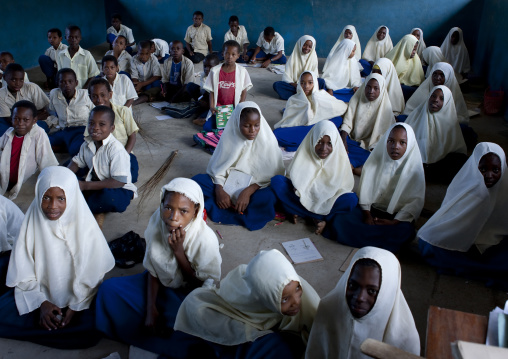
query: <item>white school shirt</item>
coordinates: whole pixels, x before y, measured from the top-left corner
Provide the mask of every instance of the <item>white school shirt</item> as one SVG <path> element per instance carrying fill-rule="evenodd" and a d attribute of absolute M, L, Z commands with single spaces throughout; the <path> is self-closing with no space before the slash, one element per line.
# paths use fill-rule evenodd
<path fill-rule="evenodd" d="M 155 50 L 154 55 L 163 57 L 167 54 L 169 54 L 169 46 L 167 42 L 164 40 L 155 38 L 150 41 L 153 41 L 155 45 Z"/>
<path fill-rule="evenodd" d="M 48 105 L 49 101 L 47 96 L 37 84 L 33 83 L 24 83 L 20 90 L 16 94 L 15 96 L 9 91 L 7 86 L 3 87 L 0 91 L 0 117 L 11 117 L 11 109 L 14 104 L 19 101 L 23 100 L 27 100 L 31 102 L 36 106 L 37 110 L 40 110 L 44 108 Z"/>
<path fill-rule="evenodd" d="M 210 27 L 202 23 L 199 27 L 195 27 L 192 25 L 188 27 L 185 36 L 184 41 L 192 46 L 194 52 L 200 53 L 206 56 L 209 54 L 208 44 L 207 42 L 212 40 L 211 31 Z"/>
<path fill-rule="evenodd" d="M 56 50 L 55 50 L 53 46 L 51 46 L 45 51 L 45 55 L 51 58 L 52 61 L 55 62 L 55 67 L 57 67 L 56 64 L 56 58 L 59 52 L 62 51 L 64 51 L 69 47 L 61 42 L 60 43 Z"/>
<path fill-rule="evenodd" d="M 18 206 L 8 199 L 3 196 L 0 196 L 0 252 L 3 252 L 11 250 L 13 245 L 19 234 L 20 228 L 24 218 L 24 214 L 19 208 Z"/>
<path fill-rule="evenodd" d="M 125 50 L 123 50 L 119 57 L 117 59 L 118 63 L 119 71 L 124 71 L 130 73 L 131 73 L 131 66 L 132 56 Z M 110 50 L 106 52 L 105 56 L 109 55 L 114 56 L 114 50 Z"/>
<path fill-rule="evenodd" d="M 88 91 L 83 89 L 77 89 L 72 99 L 68 104 L 62 92 L 58 87 L 50 92 L 50 98 L 49 109 L 50 115 L 46 121 L 54 125 L 58 125 L 60 128 L 82 126 L 86 126 L 88 122 L 90 111 L 95 107 L 89 98 Z"/>
<path fill-rule="evenodd" d="M 133 56 L 131 64 L 131 75 L 132 79 L 137 79 L 141 82 L 145 81 L 149 79 L 153 76 L 162 76 L 160 65 L 156 57 L 152 54 L 150 58 L 146 63 L 142 63 L 137 56 Z"/>
<path fill-rule="evenodd" d="M 258 46 L 267 54 L 277 55 L 279 51 L 282 51 L 282 54 L 284 54 L 284 40 L 282 36 L 277 32 L 275 32 L 275 35 L 271 42 L 269 43 L 265 40 L 264 36 L 264 32 L 262 31 L 259 36 L 257 41 L 256 44 Z"/>
<path fill-rule="evenodd" d="M 132 29 L 122 24 L 120 26 L 120 30 L 118 31 L 112 26 L 107 29 L 107 34 L 113 34 L 116 36 L 122 35 L 122 36 L 126 37 L 127 41 L 128 44 L 136 42 L 133 36 Z"/>
<path fill-rule="evenodd" d="M 248 39 L 247 31 L 243 25 L 239 25 L 237 36 L 234 35 L 230 29 L 227 31 L 224 37 L 224 42 L 231 40 L 233 40 L 239 43 L 241 47 L 241 51 L 243 51 L 243 46 L 245 45 L 249 45 L 250 43 Z"/>
<path fill-rule="evenodd" d="M 192 61 L 188 58 L 184 56 L 182 56 L 181 66 L 180 79 L 183 86 L 188 83 L 193 82 L 194 74 L 194 65 Z M 161 71 L 162 71 L 162 82 L 165 83 L 169 82 L 172 67 L 173 63 L 173 59 L 170 57 L 164 61 Z"/>
<path fill-rule="evenodd" d="M 7 86 L 7 84 L 3 76 L 3 72 L 4 71 L 0 70 L 0 74 L 2 74 L 2 81 L 1 79 L 2 88 L 6 88 Z M 24 74 L 24 83 L 26 83 L 30 82 L 28 78 L 26 71 Z"/>
<path fill-rule="evenodd" d="M 78 81 L 78 86 L 77 88 L 81 89 L 87 81 L 88 79 L 96 76 L 100 74 L 100 72 L 97 66 L 96 61 L 88 50 L 86 50 L 79 46 L 79 50 L 73 55 L 75 56 L 71 58 L 68 47 L 65 51 L 58 52 L 57 61 L 58 70 L 65 68 L 71 68 L 76 73 Z"/>
<path fill-rule="evenodd" d="M 82 145 L 79 152 L 72 160 L 80 168 L 89 168 L 85 181 L 91 181 L 92 174 L 93 169 L 101 181 L 111 178 L 113 178 L 125 184 L 122 188 L 133 192 L 135 199 L 137 196 L 137 189 L 135 185 L 131 183 L 130 160 L 129 155 L 122 144 L 111 134 L 103 141 L 102 146 L 97 150 L 94 142 L 89 138 L 85 138 L 85 142 Z"/>
<path fill-rule="evenodd" d="M 53 152 L 47 135 L 43 129 L 36 124 L 32 128 L 24 137 L 19 160 L 18 178 L 18 182 L 10 191 L 9 199 L 15 199 L 20 191 L 22 184 L 38 170 L 42 171 L 45 168 L 51 166 L 58 166 L 59 164 Z M 15 133 L 14 128 L 10 127 L 0 139 L 0 196 L 6 192 L 9 182 L 12 144 Z"/>
<path fill-rule="evenodd" d="M 113 95 L 111 99 L 111 103 L 120 106 L 124 106 L 127 101 L 131 99 L 137 100 L 138 96 L 137 93 L 132 82 L 127 75 L 117 73 L 112 86 Z M 106 76 L 102 77 L 107 80 Z"/>

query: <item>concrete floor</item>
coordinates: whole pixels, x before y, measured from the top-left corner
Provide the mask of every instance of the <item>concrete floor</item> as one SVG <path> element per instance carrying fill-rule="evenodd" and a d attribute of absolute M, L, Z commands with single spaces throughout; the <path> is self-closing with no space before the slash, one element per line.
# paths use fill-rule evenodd
<path fill-rule="evenodd" d="M 124 214 L 107 214 L 104 226 L 104 232 L 108 242 L 131 230 L 143 236 L 149 218 L 157 206 L 160 187 L 176 177 L 189 177 L 205 172 L 210 155 L 194 144 L 192 136 L 201 129 L 187 119 L 156 120 L 159 111 L 145 104 L 134 107 L 134 115 L 139 120 L 145 136 L 138 135 L 134 151 L 140 164 L 138 187 L 147 181 L 159 168 L 173 150 L 180 150 L 167 175 L 143 205 L 139 207 L 139 198 L 133 201 Z M 295 225 L 287 222 L 275 227 L 275 221 L 270 222 L 262 230 L 251 232 L 241 227 L 219 225 L 208 221 L 212 229 L 219 229 L 223 237 L 224 246 L 221 252 L 223 260 L 222 270 L 223 276 L 239 264 L 246 263 L 261 250 L 275 248 L 284 252 L 280 242 L 308 237 L 312 239 L 325 261 L 296 265 L 297 272 L 311 284 L 322 297 L 336 285 L 343 273 L 340 269 L 354 249 L 313 234 L 313 228 L 302 222 Z M 508 297 L 507 293 L 484 287 L 483 284 L 449 276 L 436 274 L 434 269 L 424 264 L 419 256 L 414 242 L 412 248 L 399 256 L 402 267 L 402 289 L 412 311 L 424 350 L 428 307 L 433 305 L 477 314 L 486 315 L 496 306 L 503 306 Z M 128 358 L 128 346 L 104 338 L 96 347 L 85 350 L 61 351 L 25 342 L 0 339 L 0 358 L 103 358 L 114 352 L 118 352 L 122 358 Z M 260 68 L 248 68 L 254 86 L 248 93 L 247 99 L 258 103 L 266 119 L 272 127 L 281 117 L 281 109 L 286 105 L 272 89 L 273 82 L 280 80 L 281 76 Z M 508 124 L 500 117 L 489 117 L 481 115 L 471 119 L 471 125 L 479 135 L 479 140 L 495 142 L 508 151 Z M 430 184 L 427 187 L 425 208 L 436 212 L 445 194 L 446 186 Z M 25 212 L 33 199 L 36 176 L 33 176 L 23 187 L 15 202 Z M 113 269 L 106 278 L 135 274 L 143 271 L 142 264 L 128 270 Z M 466 95 L 466 100 L 474 107 L 481 102 L 483 91 L 480 87 Z M 38 67 L 28 71 L 30 80 L 41 84 L 44 76 Z M 91 49 L 96 59 L 100 59 L 109 48 L 104 44 Z M 202 63 L 194 67 L 197 74 L 202 68 Z M 420 227 L 426 219 L 421 218 L 416 225 Z M 68 158 L 59 156 L 61 163 Z M 320 69 L 324 63 L 324 59 L 320 59 Z"/>

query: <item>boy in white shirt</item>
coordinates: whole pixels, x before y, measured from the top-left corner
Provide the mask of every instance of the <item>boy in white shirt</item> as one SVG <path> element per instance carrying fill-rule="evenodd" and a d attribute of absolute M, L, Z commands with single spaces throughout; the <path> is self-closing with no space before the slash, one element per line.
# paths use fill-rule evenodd
<path fill-rule="evenodd" d="M 100 73 L 95 60 L 90 52 L 80 47 L 80 42 L 82 38 L 80 28 L 77 26 L 68 26 L 65 32 L 67 41 L 69 45 L 67 49 L 58 53 L 57 62 L 58 70 L 65 68 L 69 68 L 73 69 L 77 76 L 79 89 L 84 88 L 86 89 L 89 81 L 94 77 L 100 74 Z"/>
<path fill-rule="evenodd" d="M 184 40 L 186 43 L 185 56 L 189 58 L 194 63 L 199 63 L 210 53 L 212 53 L 212 42 L 211 29 L 207 25 L 203 24 L 204 15 L 200 10 L 193 13 L 193 25 L 188 27 Z"/>
<path fill-rule="evenodd" d="M 179 102 L 183 102 L 186 100 L 181 98 L 187 84 L 193 81 L 194 75 L 194 65 L 191 60 L 183 56 L 184 50 L 182 42 L 175 40 L 170 43 L 171 53 L 171 57 L 166 60 L 162 68 L 162 80 L 164 88 L 164 92 L 163 94 L 166 100 L 171 103 Z"/>
<path fill-rule="evenodd" d="M 249 45 L 250 44 L 248 38 L 247 31 L 243 25 L 239 25 L 239 21 L 238 17 L 233 15 L 229 19 L 229 24 L 230 30 L 225 34 L 224 38 L 224 42 L 229 40 L 233 40 L 237 42 L 241 45 L 242 49 L 242 53 L 240 57 L 237 61 L 239 63 L 249 62 L 249 56 L 247 53 Z"/>
<path fill-rule="evenodd" d="M 282 36 L 275 31 L 273 27 L 266 27 L 263 32 L 260 33 L 258 40 L 256 44 L 257 46 L 252 56 L 250 61 L 251 63 L 258 62 L 262 62 L 262 67 L 264 68 L 268 67 L 270 63 L 279 64 L 286 64 L 287 59 L 284 53 L 284 40 Z"/>
<path fill-rule="evenodd" d="M 120 73 L 127 75 L 130 80 L 131 74 L 131 67 L 132 57 L 126 50 L 126 39 L 123 35 L 119 35 L 113 42 L 113 49 L 106 52 L 105 56 L 113 55 L 117 60 Z"/>
<path fill-rule="evenodd" d="M 6 82 L 4 78 L 3 79 L 3 74 L 5 71 L 7 66 L 12 63 L 16 63 L 15 62 L 13 55 L 9 52 L 5 51 L 4 52 L 0 52 L 0 73 L 1 85 L 0 87 L 6 87 Z M 28 77 L 25 71 L 24 76 L 24 82 L 26 83 L 30 82 L 29 81 Z"/>
<path fill-rule="evenodd" d="M 127 42 L 126 45 L 126 50 L 131 56 L 136 45 L 132 30 L 128 27 L 122 24 L 121 14 L 116 13 L 112 15 L 111 22 L 112 26 L 107 29 L 107 43 L 113 44 L 114 40 L 120 35 L 124 36 Z"/>
<path fill-rule="evenodd" d="M 138 94 L 139 98 L 133 102 L 133 105 L 155 100 L 161 92 L 161 81 L 162 76 L 159 62 L 155 56 L 151 53 L 151 45 L 150 41 L 142 41 L 139 45 L 139 52 L 133 57 L 131 65 L 132 77 L 132 81 Z"/>
<path fill-rule="evenodd" d="M 47 35 L 48 41 L 51 46 L 45 51 L 45 54 L 39 57 L 39 62 L 42 72 L 46 75 L 47 81 L 45 84 L 45 88 L 52 89 L 56 87 L 56 82 L 55 77 L 58 70 L 56 62 L 56 57 L 59 52 L 67 49 L 67 45 L 62 43 L 62 32 L 57 28 L 53 28 L 48 30 Z"/>
<path fill-rule="evenodd" d="M 164 40 L 160 39 L 151 39 L 153 40 L 149 40 L 151 44 L 151 52 L 158 60 L 160 64 L 163 64 L 166 59 L 169 58 L 169 47 L 168 43 Z"/>
<path fill-rule="evenodd" d="M 128 76 L 119 72 L 119 68 L 116 56 L 109 55 L 102 58 L 102 69 L 104 76 L 103 78 L 108 81 L 113 91 L 113 95 L 111 101 L 115 105 L 128 107 L 130 110 L 132 104 L 138 97 L 136 91 L 132 82 Z"/>

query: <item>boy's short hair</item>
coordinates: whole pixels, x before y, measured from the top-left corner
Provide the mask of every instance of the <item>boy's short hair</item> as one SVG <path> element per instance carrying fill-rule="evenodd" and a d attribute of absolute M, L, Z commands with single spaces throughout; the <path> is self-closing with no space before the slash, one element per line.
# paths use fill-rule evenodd
<path fill-rule="evenodd" d="M 126 42 L 128 42 L 126 37 L 123 35 L 118 35 L 116 39 L 115 40 L 121 37 L 122 38 L 124 39 L 126 44 L 128 43 Z"/>
<path fill-rule="evenodd" d="M 91 110 L 89 119 L 93 118 L 94 113 L 105 113 L 109 116 L 107 116 L 110 121 L 110 126 L 114 125 L 115 119 L 115 114 L 113 110 L 110 107 L 101 105 L 95 107 Z"/>
<path fill-rule="evenodd" d="M 212 62 L 216 62 L 214 63 L 219 64 L 220 60 L 217 54 L 213 53 L 211 53 L 205 57 L 204 62 L 206 59 L 209 63 Z"/>
<path fill-rule="evenodd" d="M 57 77 L 56 75 L 57 81 L 57 82 L 59 81 L 61 76 L 64 74 L 69 73 L 73 75 L 76 81 L 77 81 L 77 76 L 75 72 L 75 71 L 70 68 L 61 68 L 57 73 Z"/>
<path fill-rule="evenodd" d="M 69 33 L 73 31 L 79 31 L 81 35 L 81 30 L 78 26 L 74 25 L 70 25 L 66 27 L 66 31 L 69 31 Z"/>
<path fill-rule="evenodd" d="M 172 40 L 170 43 L 170 44 L 177 45 L 177 44 L 181 44 L 183 48 L 183 43 L 179 40 Z"/>
<path fill-rule="evenodd" d="M 118 19 L 121 23 L 122 19 L 122 18 L 120 14 L 118 13 L 114 13 L 111 15 L 111 19 Z"/>
<path fill-rule="evenodd" d="M 91 90 L 93 86 L 102 85 L 104 85 L 106 88 L 108 92 L 110 92 L 112 91 L 110 83 L 105 79 L 103 78 L 95 78 L 91 80 L 88 86 L 88 90 L 89 94 L 91 94 Z"/>
<path fill-rule="evenodd" d="M 273 27 L 266 27 L 264 30 L 264 36 L 266 37 L 270 36 L 275 35 L 275 31 Z"/>
<path fill-rule="evenodd" d="M 14 113 L 14 110 L 17 108 L 21 108 L 30 109 L 32 113 L 32 117 L 36 118 L 35 117 L 37 116 L 37 109 L 35 105 L 30 101 L 26 100 L 22 100 L 17 102 L 13 105 L 13 106 L 11 110 L 11 118 Z"/>
<path fill-rule="evenodd" d="M 119 67 L 118 66 L 118 61 L 116 57 L 112 55 L 107 55 L 103 57 L 101 63 L 102 61 L 102 66 L 107 62 L 114 62 L 115 66 Z"/>
<path fill-rule="evenodd" d="M 139 43 L 139 48 L 142 49 L 149 49 L 150 51 L 151 47 L 151 46 L 154 42 L 150 40 L 144 40 Z"/>
<path fill-rule="evenodd" d="M 60 37 L 62 37 L 62 33 L 60 29 L 56 28 L 52 28 L 48 30 L 47 33 L 57 33 L 58 37 L 62 38 Z"/>
<path fill-rule="evenodd" d="M 227 47 L 236 47 L 239 54 L 241 51 L 241 47 L 239 43 L 237 41 L 233 40 L 229 40 L 225 42 L 224 43 L 222 49 L 223 52 Z"/>
<path fill-rule="evenodd" d="M 235 15 L 234 15 L 230 17 L 228 23 L 235 22 L 233 21 L 239 22 L 239 18 Z"/>
<path fill-rule="evenodd" d="M 4 77 L 10 76 L 11 75 L 15 72 L 23 72 L 24 74 L 24 70 L 23 67 L 19 64 L 15 63 L 11 63 L 7 65 L 5 70 L 4 73 Z"/>
<path fill-rule="evenodd" d="M 12 60 L 14 60 L 14 58 L 12 54 L 13 53 L 11 53 L 7 51 L 4 51 L 0 52 L 0 57 L 5 56 L 9 57 Z"/>
<path fill-rule="evenodd" d="M 197 15 L 198 16 L 200 16 L 204 18 L 204 16 L 203 12 L 199 11 L 195 11 L 193 14 L 193 17 Z"/>

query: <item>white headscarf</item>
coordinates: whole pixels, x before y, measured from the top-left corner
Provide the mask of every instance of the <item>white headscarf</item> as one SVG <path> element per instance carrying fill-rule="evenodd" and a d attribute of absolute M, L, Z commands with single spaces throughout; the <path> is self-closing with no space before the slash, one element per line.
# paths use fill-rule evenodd
<path fill-rule="evenodd" d="M 423 52 L 426 48 L 426 45 L 424 41 L 423 32 L 420 28 L 413 28 L 410 33 L 411 34 L 416 30 L 418 30 L 420 33 L 420 39 L 418 40 L 419 42 L 417 49 L 417 53 L 421 60 Z"/>
<path fill-rule="evenodd" d="M 350 40 L 354 41 L 357 47 L 356 48 L 355 57 L 358 62 L 361 58 L 361 46 L 359 38 L 357 34 L 355 26 L 351 25 L 346 25 L 342 30 L 342 31 L 337 41 L 332 49 L 330 53 L 331 54 L 345 38 L 344 34 L 346 30 L 350 30 L 352 33 L 352 39 Z"/>
<path fill-rule="evenodd" d="M 378 66 L 382 72 L 382 76 L 385 78 L 387 90 L 394 115 L 400 115 L 404 110 L 405 106 L 405 102 L 402 90 L 399 79 L 397 73 L 393 64 L 389 59 L 385 58 L 380 58 L 375 62 L 374 66 Z"/>
<path fill-rule="evenodd" d="M 253 177 L 251 183 L 255 183 L 263 187 L 268 186 L 272 177 L 276 175 L 284 175 L 285 171 L 281 152 L 278 145 L 277 140 L 270 127 L 263 116 L 258 105 L 250 100 L 239 104 L 234 110 L 227 124 L 217 147 L 210 160 L 207 168 L 207 172 L 212 179 L 213 183 L 217 184 L 224 185 L 227 177 L 232 169 L 251 175 Z M 246 139 L 240 132 L 240 119 L 242 111 L 246 108 L 254 108 L 258 110 L 260 115 L 260 129 L 257 137 L 253 140 Z"/>
<path fill-rule="evenodd" d="M 499 145 L 487 142 L 483 142 L 478 144 L 471 156 L 454 178 L 448 188 L 440 209 L 432 216 L 418 232 L 418 237 L 434 246 L 450 250 L 466 252 L 475 244 L 482 253 L 488 248 L 499 243 L 508 233 L 508 223 L 506 216 L 508 197 L 508 179 L 505 153 Z M 481 158 L 488 153 L 494 153 L 500 158 L 502 169 L 502 175 L 498 182 L 490 189 L 485 186 L 484 179 L 478 168 Z"/>
<path fill-rule="evenodd" d="M 380 58 L 382 58 L 393 48 L 393 44 L 391 39 L 389 35 L 389 30 L 387 26 L 383 25 L 378 27 L 368 42 L 363 53 L 363 59 L 370 61 L 376 61 Z M 386 28 L 386 37 L 382 40 L 378 40 L 377 35 L 379 31 L 382 27 Z"/>
<path fill-rule="evenodd" d="M 211 289 L 199 288 L 195 290 L 186 297 L 179 309 L 174 328 L 212 342 L 224 345 L 236 345 L 255 340 L 260 337 L 273 332 L 274 326 L 280 331 L 290 331 L 297 332 L 306 340 L 312 324 L 320 298 L 313 288 L 302 278 L 298 275 L 286 257 L 276 249 L 262 251 L 252 259 L 248 265 L 243 264 L 234 269 L 221 281 L 219 289 L 215 288 Z M 281 302 L 283 289 L 292 281 L 296 281 L 300 283 L 302 290 L 301 306 L 299 314 L 293 316 L 286 316 L 281 313 Z"/>
<path fill-rule="evenodd" d="M 419 337 L 412 314 L 401 290 L 401 269 L 398 260 L 391 252 L 375 247 L 364 247 L 355 254 L 349 266 L 334 289 L 321 300 L 310 337 L 306 352 L 306 359 L 322 359 L 326 358 L 345 359 L 366 359 L 370 357 L 361 353 L 360 346 L 365 339 L 370 338 L 381 341 L 416 355 L 420 355 L 420 342 Z M 375 304 L 369 313 L 361 318 L 354 318 L 346 301 L 346 290 L 351 272 L 356 262 L 363 258 L 368 258 L 377 262 L 381 269 L 381 285 Z"/>
<path fill-rule="evenodd" d="M 384 56 L 393 62 L 401 84 L 409 86 L 419 86 L 425 79 L 421 62 L 417 53 L 415 53 L 414 57 L 410 58 L 412 52 L 415 45 L 418 41 L 414 35 L 408 34 L 403 37 L 392 50 Z"/>
<path fill-rule="evenodd" d="M 463 39 L 463 34 L 462 30 L 458 27 L 453 27 L 449 32 L 441 46 L 441 50 L 443 54 L 448 61 L 453 67 L 456 72 L 460 74 L 470 72 L 471 69 L 469 55 Z M 454 46 L 451 42 L 451 36 L 456 30 L 459 34 L 459 42 Z"/>
<path fill-rule="evenodd" d="M 422 58 L 427 64 L 428 65 L 427 70 L 425 76 L 427 79 L 432 74 L 431 70 L 436 63 L 443 62 L 447 62 L 447 61 L 442 52 L 440 48 L 436 46 L 430 46 L 425 49 L 422 54 Z"/>
<path fill-rule="evenodd" d="M 351 192 L 354 185 L 354 181 L 348 157 L 336 126 L 331 121 L 323 121 L 316 124 L 306 136 L 299 147 L 288 169 L 291 180 L 302 205 L 311 212 L 323 215 L 328 215 L 338 197 L 345 193 Z M 333 151 L 324 159 L 319 158 L 315 151 L 315 146 L 325 135 L 330 137 Z"/>
<path fill-rule="evenodd" d="M 358 189 L 360 207 L 365 210 L 370 210 L 372 205 L 379 209 L 396 215 L 395 219 L 410 222 L 418 218 L 423 207 L 425 198 L 425 176 L 420 153 L 413 129 L 407 123 L 396 123 L 389 128 L 373 150 L 364 165 Z M 404 126 L 407 136 L 407 148 L 403 156 L 398 160 L 393 160 L 389 155 L 387 149 L 387 141 L 390 133 L 395 126 Z"/>
<path fill-rule="evenodd" d="M 214 280 L 220 280 L 222 259 L 219 250 L 219 245 L 216 235 L 203 219 L 204 199 L 201 188 L 195 181 L 185 178 L 175 178 L 161 189 L 159 208 L 155 211 L 151 217 L 145 233 L 147 245 L 143 266 L 154 276 L 159 279 L 164 286 L 172 288 L 179 288 L 186 283 L 173 251 L 170 247 L 168 241 L 170 234 L 165 224 L 161 218 L 161 211 L 166 192 L 174 192 L 182 194 L 199 207 L 197 214 L 185 228 L 186 235 L 183 244 L 185 254 L 199 280 L 212 284 Z"/>
<path fill-rule="evenodd" d="M 458 83 L 453 69 L 451 65 L 445 62 L 438 62 L 432 68 L 429 76 L 418 88 L 409 99 L 404 110 L 404 114 L 409 115 L 416 108 L 429 98 L 431 89 L 435 86 L 432 81 L 432 74 L 438 70 L 442 71 L 445 77 L 445 81 L 444 85 L 451 91 L 455 105 L 456 110 L 459 123 L 468 124 L 469 122 L 469 115 L 466 103 L 459 84 Z"/>
<path fill-rule="evenodd" d="M 69 306 L 72 310 L 80 311 L 88 308 L 105 274 L 114 267 L 115 262 L 106 240 L 91 212 L 80 190 L 77 178 L 73 172 L 64 167 L 52 166 L 44 169 L 39 175 L 35 190 L 36 196 L 26 213 L 19 235 L 12 251 L 6 283 L 10 287 L 16 287 L 15 296 L 16 303 L 20 316 L 38 308 L 43 301 L 47 300 L 61 308 Z M 42 199 L 47 190 L 56 186 L 65 192 L 66 209 L 60 218 L 54 221 L 48 219 L 41 209 Z"/>
<path fill-rule="evenodd" d="M 0 253 L 11 250 L 13 245 L 19 234 L 20 228 L 24 218 L 24 214 L 19 208 L 19 207 L 6 197 L 0 195 Z"/>
<path fill-rule="evenodd" d="M 329 55 L 326 61 L 322 77 L 325 81 L 326 87 L 335 91 L 340 89 L 358 87 L 361 85 L 361 78 L 359 69 L 355 57 L 349 59 L 349 57 L 355 46 L 354 40 L 345 39 L 336 47 L 334 47 L 335 51 Z"/>
<path fill-rule="evenodd" d="M 318 58 L 316 52 L 316 40 L 312 36 L 306 35 L 300 38 L 296 43 L 291 56 L 289 57 L 285 66 L 285 71 L 281 80 L 289 83 L 298 83 L 301 73 L 305 70 L 318 73 Z M 310 40 L 312 43 L 312 50 L 307 54 L 303 54 L 302 49 L 304 44 Z"/>
<path fill-rule="evenodd" d="M 395 122 L 395 120 L 386 88 L 386 83 L 384 77 L 376 73 L 371 73 L 349 102 L 348 110 L 345 115 L 341 130 L 347 131 L 352 139 L 361 143 L 361 147 L 365 149 L 373 149 L 376 144 L 389 127 Z M 379 97 L 373 101 L 369 101 L 365 95 L 365 85 L 372 79 L 378 80 L 380 91 Z"/>
<path fill-rule="evenodd" d="M 324 90 L 319 90 L 317 77 L 317 73 L 309 71 L 303 71 L 297 82 L 297 93 L 289 98 L 286 105 L 286 109 L 281 120 L 273 126 L 275 128 L 301 126 L 309 126 L 323 120 L 327 120 L 342 115 L 346 112 L 348 105 L 332 96 Z M 314 86 L 310 96 L 306 96 L 301 86 L 301 76 L 309 72 L 312 75 Z"/>
<path fill-rule="evenodd" d="M 428 96 L 427 100 L 422 103 L 410 114 L 405 122 L 413 127 L 422 157 L 423 162 L 429 164 L 435 163 L 444 158 L 448 153 L 467 153 L 467 149 L 460 127 L 457 117 L 454 101 L 450 90 L 445 85 L 441 85 L 432 88 Z M 437 112 L 431 113 L 429 109 L 428 101 L 433 92 L 438 89 L 441 89 L 444 96 L 443 106 L 441 110 Z"/>

